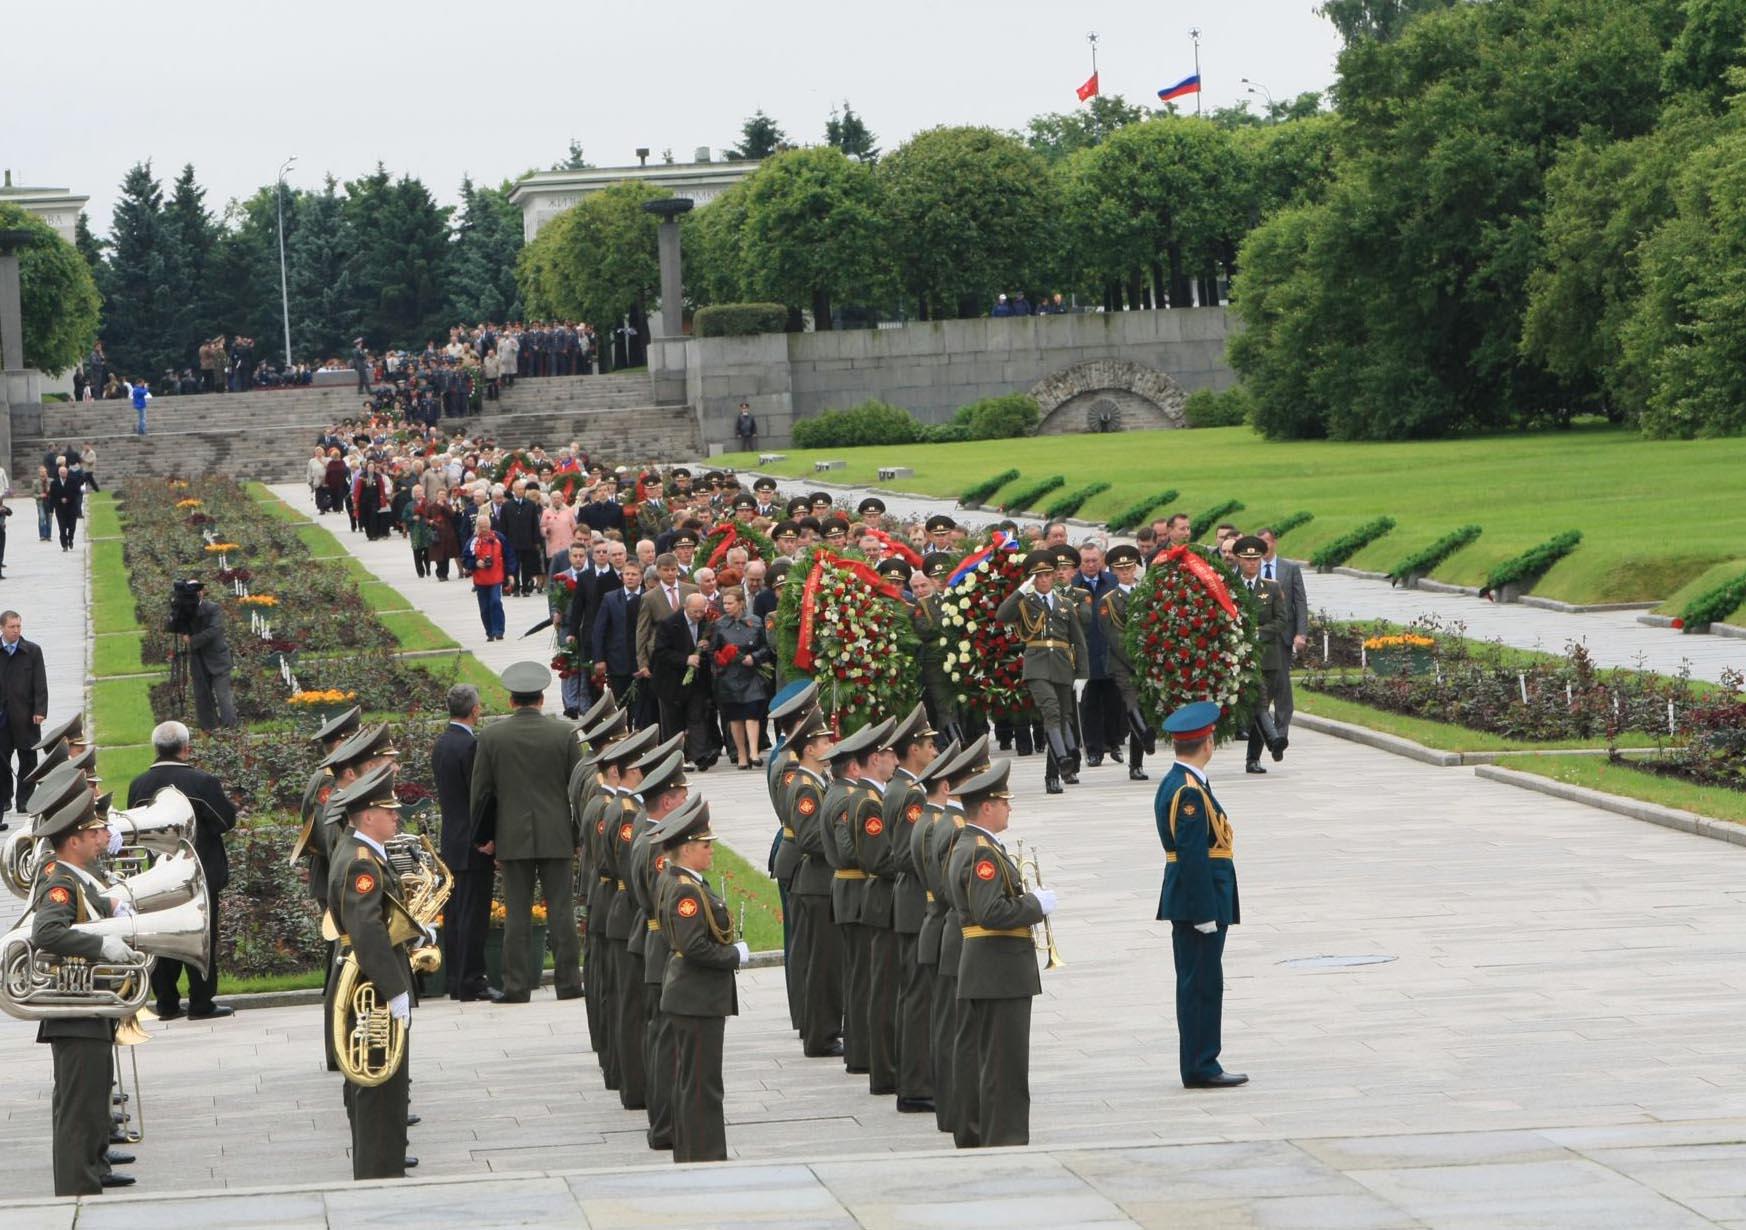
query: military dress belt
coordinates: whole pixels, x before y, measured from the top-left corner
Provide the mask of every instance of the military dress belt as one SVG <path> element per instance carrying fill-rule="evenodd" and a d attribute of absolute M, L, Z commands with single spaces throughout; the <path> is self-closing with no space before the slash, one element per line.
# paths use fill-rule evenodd
<path fill-rule="evenodd" d="M 1032 938 L 1032 932 L 1026 928 L 992 929 L 976 925 L 966 925 L 961 928 L 962 938 L 967 939 L 1000 937 L 1007 938 L 1018 938 L 1028 940 Z"/>
<path fill-rule="evenodd" d="M 619 878 L 616 882 L 616 887 L 617 891 L 627 891 L 627 886 L 625 881 Z"/>
<path fill-rule="evenodd" d="M 869 878 L 867 873 L 859 869 L 836 869 L 833 878 L 845 880 L 863 880 Z"/>
<path fill-rule="evenodd" d="M 792 828 L 783 825 L 781 832 L 784 839 L 793 841 L 796 837 L 796 831 Z"/>
<path fill-rule="evenodd" d="M 1029 649 L 1072 649 L 1071 642 L 1054 639 L 1042 639 L 1024 642 L 1024 648 Z"/>
<path fill-rule="evenodd" d="M 1207 858 L 1229 860 L 1233 859 L 1233 851 L 1226 849 L 1208 849 Z M 1176 863 L 1178 859 L 1177 852 L 1169 851 L 1166 855 L 1166 863 Z"/>
<path fill-rule="evenodd" d="M 647 932 L 660 932 L 662 928 L 660 921 L 657 919 L 648 919 L 646 922 Z"/>

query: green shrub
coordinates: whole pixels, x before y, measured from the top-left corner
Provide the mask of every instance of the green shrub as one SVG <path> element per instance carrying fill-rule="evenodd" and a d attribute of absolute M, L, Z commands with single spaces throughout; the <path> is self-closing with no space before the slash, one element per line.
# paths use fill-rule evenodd
<path fill-rule="evenodd" d="M 1252 399 L 1245 386 L 1238 385 L 1222 392 L 1205 389 L 1197 390 L 1189 395 L 1183 407 L 1189 426 L 1195 428 L 1238 426 L 1248 423 L 1253 406 Z"/>
<path fill-rule="evenodd" d="M 1510 584 L 1530 583 L 1545 573 L 1554 564 L 1577 547 L 1583 538 L 1580 531 L 1573 530 L 1564 532 L 1524 553 L 1497 565 L 1488 576 L 1481 590 L 1482 596 L 1486 596 Z"/>
<path fill-rule="evenodd" d="M 1427 575 L 1454 553 L 1475 541 L 1483 531 L 1479 525 L 1470 524 L 1461 527 L 1426 547 L 1409 555 L 1396 564 L 1389 572 L 1391 582 L 1401 582 L 1414 575 Z"/>
<path fill-rule="evenodd" d="M 926 443 L 953 443 L 969 441 L 973 438 L 968 427 L 962 423 L 954 421 L 946 423 L 929 425 L 924 430 L 922 439 Z"/>
<path fill-rule="evenodd" d="M 1018 469 L 1008 469 L 967 489 L 959 498 L 958 503 L 960 507 L 971 509 L 979 508 L 1000 489 L 1020 476 Z"/>
<path fill-rule="evenodd" d="M 792 430 L 793 444 L 798 448 L 824 448 L 917 443 L 922 439 L 924 428 L 906 409 L 872 399 L 857 406 L 842 410 L 828 410 L 812 418 L 795 423 Z"/>
<path fill-rule="evenodd" d="M 1306 524 L 1314 518 L 1314 514 L 1307 511 L 1300 511 L 1290 515 L 1283 519 L 1273 523 L 1272 528 L 1276 539 L 1282 538 L 1292 530 Z"/>
<path fill-rule="evenodd" d="M 1033 509 L 1044 496 L 1065 485 L 1065 477 L 1060 475 L 1054 475 L 1016 491 L 1003 502 L 1003 510 L 1011 512 Z"/>
<path fill-rule="evenodd" d="M 1175 489 L 1169 489 L 1141 500 L 1124 509 L 1111 518 L 1107 524 L 1110 531 L 1114 533 L 1124 533 L 1139 527 L 1153 510 L 1172 503 L 1178 498 L 1179 492 Z"/>
<path fill-rule="evenodd" d="M 1091 483 L 1059 498 L 1051 503 L 1045 511 L 1045 517 L 1049 520 L 1055 520 L 1073 516 L 1088 500 L 1110 488 L 1110 483 L 1100 481 Z"/>
<path fill-rule="evenodd" d="M 1746 572 L 1700 595 L 1687 604 L 1682 614 L 1683 623 L 1687 628 L 1724 621 L 1746 601 Z"/>
<path fill-rule="evenodd" d="M 786 330 L 788 315 L 787 308 L 780 303 L 746 302 L 714 305 L 698 309 L 693 316 L 693 334 L 698 337 L 732 337 L 749 336 L 765 333 L 780 333 Z"/>
<path fill-rule="evenodd" d="M 1190 541 L 1199 541 L 1210 530 L 1223 519 L 1236 512 L 1244 510 L 1246 505 L 1238 500 L 1228 500 L 1206 510 L 1191 520 Z"/>
<path fill-rule="evenodd" d="M 1325 572 L 1344 563 L 1364 547 L 1388 533 L 1395 527 L 1396 521 L 1391 517 L 1384 516 L 1365 523 L 1321 548 L 1311 556 L 1310 563 L 1319 571 Z"/>
<path fill-rule="evenodd" d="M 961 406 L 956 412 L 953 422 L 967 428 L 969 439 L 977 440 L 1011 438 L 1029 435 L 1040 423 L 1040 412 L 1036 401 L 1027 394 L 1009 394 L 984 399 Z"/>

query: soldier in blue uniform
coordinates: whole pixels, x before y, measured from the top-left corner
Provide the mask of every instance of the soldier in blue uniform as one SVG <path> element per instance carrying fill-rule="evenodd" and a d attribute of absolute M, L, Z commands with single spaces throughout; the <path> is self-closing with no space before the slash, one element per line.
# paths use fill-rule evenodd
<path fill-rule="evenodd" d="M 1223 988 L 1222 957 L 1228 927 L 1241 921 L 1234 863 L 1232 826 L 1212 793 L 1204 771 L 1213 752 L 1213 734 L 1221 712 L 1216 702 L 1197 702 L 1177 710 L 1163 724 L 1173 741 L 1176 761 L 1162 780 L 1155 801 L 1155 820 L 1166 855 L 1165 876 L 1157 918 L 1171 920 L 1175 971 L 1180 1074 L 1187 1088 L 1224 1088 L 1244 1084 L 1248 1076 L 1223 1070 L 1219 1063 Z"/>

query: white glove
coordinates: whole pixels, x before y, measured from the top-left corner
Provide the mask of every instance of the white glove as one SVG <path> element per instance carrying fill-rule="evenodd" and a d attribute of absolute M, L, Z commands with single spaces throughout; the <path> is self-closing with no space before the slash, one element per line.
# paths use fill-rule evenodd
<path fill-rule="evenodd" d="M 119 852 L 123 845 L 123 835 L 119 824 L 111 819 L 108 824 L 108 833 L 107 854 L 112 856 Z"/>
<path fill-rule="evenodd" d="M 1033 894 L 1037 899 L 1045 917 L 1051 916 L 1057 906 L 1057 895 L 1054 889 L 1039 887 L 1033 890 Z"/>
<path fill-rule="evenodd" d="M 749 965 L 750 957 L 750 952 L 748 944 L 744 941 L 737 941 L 734 945 L 739 955 L 739 968 L 745 968 Z"/>
<path fill-rule="evenodd" d="M 131 964 L 143 961 L 145 955 L 131 948 L 122 938 L 115 936 L 105 936 L 102 940 L 101 954 L 104 961 L 119 964 Z"/>
<path fill-rule="evenodd" d="M 1034 579 L 1028 578 L 1019 585 L 1019 592 L 1029 595 L 1035 592 Z"/>
<path fill-rule="evenodd" d="M 387 1006 L 392 1018 L 404 1024 L 409 1023 L 411 1008 L 409 993 L 402 992 L 389 1000 Z"/>
<path fill-rule="evenodd" d="M 128 896 L 125 891 L 118 888 L 112 890 L 106 895 L 111 907 L 112 915 L 119 917 L 130 917 L 135 916 L 137 912 L 132 901 Z"/>
<path fill-rule="evenodd" d="M 428 946 L 437 946 L 439 942 L 439 934 L 437 929 L 433 926 L 423 926 L 422 931 L 424 943 Z"/>
<path fill-rule="evenodd" d="M 1194 929 L 1198 932 L 1204 934 L 1213 934 L 1217 929 L 1217 921 L 1209 921 L 1200 923 L 1194 924 Z"/>

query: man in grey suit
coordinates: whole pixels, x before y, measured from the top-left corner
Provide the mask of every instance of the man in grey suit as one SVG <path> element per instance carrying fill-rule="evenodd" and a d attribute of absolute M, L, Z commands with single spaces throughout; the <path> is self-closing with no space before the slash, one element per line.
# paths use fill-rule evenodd
<path fill-rule="evenodd" d="M 1304 651 L 1308 638 L 1308 608 L 1306 591 L 1300 566 L 1277 556 L 1277 537 L 1272 528 L 1262 528 L 1258 534 L 1267 547 L 1261 570 L 1262 579 L 1277 582 L 1287 601 L 1287 638 L 1292 655 Z M 1274 721 L 1280 734 L 1286 734 L 1294 711 L 1289 662 L 1285 671 L 1280 672 L 1279 689 L 1274 699 Z"/>
<path fill-rule="evenodd" d="M 644 678 L 650 678 L 652 653 L 657 627 L 666 619 L 683 608 L 683 600 L 688 594 L 700 592 L 696 585 L 680 577 L 680 566 L 677 556 L 669 552 L 657 557 L 655 563 L 657 582 L 652 586 L 645 586 L 644 595 L 639 604 L 635 638 L 637 673 Z"/>
<path fill-rule="evenodd" d="M 504 883 L 503 1003 L 526 1003 L 538 978 L 538 956 L 529 947 L 533 885 L 537 874 L 547 912 L 558 999 L 582 996 L 571 867 L 582 843 L 572 818 L 566 786 L 581 757 L 572 727 L 540 713 L 552 672 L 539 662 L 514 663 L 500 675 L 510 694 L 511 715 L 485 728 L 477 738 L 470 799 L 476 846 L 493 846 Z"/>

